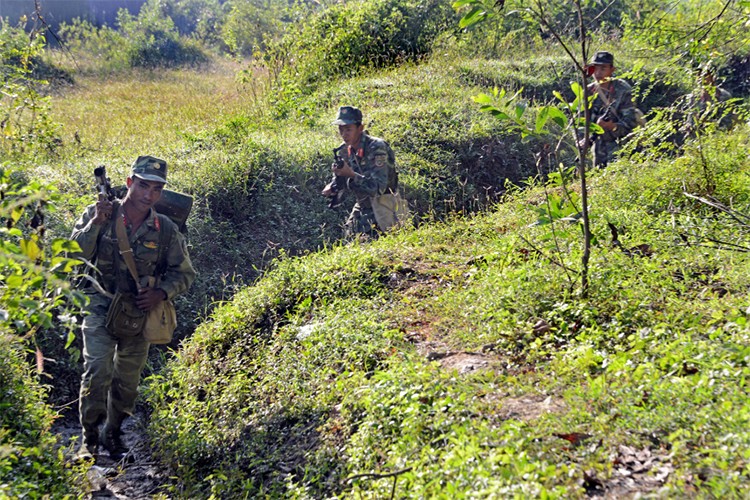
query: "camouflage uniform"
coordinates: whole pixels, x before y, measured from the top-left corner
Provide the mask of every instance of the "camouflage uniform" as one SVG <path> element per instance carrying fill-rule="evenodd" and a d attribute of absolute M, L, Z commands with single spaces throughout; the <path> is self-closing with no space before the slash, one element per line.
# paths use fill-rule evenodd
<path fill-rule="evenodd" d="M 707 123 L 713 121 L 717 122 L 720 129 L 730 129 L 735 119 L 734 115 L 725 103 L 732 98 L 732 94 L 718 85 L 713 87 L 701 88 L 686 96 L 685 101 L 684 108 L 687 114 L 685 128 L 689 137 L 694 137 L 696 130 L 701 123 Z"/>
<path fill-rule="evenodd" d="M 79 408 L 84 442 L 97 443 L 97 427 L 106 418 L 107 424 L 119 429 L 122 420 L 133 412 L 140 376 L 147 359 L 149 344 L 141 334 L 130 337 L 117 337 L 105 327 L 111 298 L 88 287 L 85 292 L 90 298 L 82 328 L 84 347 L 84 371 L 81 384 Z M 187 290 L 195 277 L 184 237 L 169 218 L 152 211 L 134 233 L 128 223 L 126 228 L 139 276 L 156 276 L 157 268 L 164 270 L 158 285 L 170 299 Z M 91 205 L 76 223 L 71 238 L 81 246 L 80 257 L 91 261 L 98 269 L 97 281 L 110 295 L 119 290 L 137 294 L 138 287 L 134 282 L 123 259 L 119 257 L 119 250 L 112 220 L 100 225 L 94 224 L 95 206 Z"/>
<path fill-rule="evenodd" d="M 606 131 L 600 135 L 596 136 L 593 147 L 595 166 L 606 166 L 608 162 L 612 161 L 614 153 L 619 149 L 618 140 L 628 135 L 636 127 L 635 106 L 632 100 L 632 89 L 628 83 L 620 79 L 614 79 L 610 81 L 609 91 L 602 90 L 612 106 L 607 106 L 599 94 L 597 81 L 588 86 L 589 94 L 597 96 L 592 103 L 591 114 L 591 122 L 595 123 L 610 110 L 608 121 L 615 121 L 618 129 L 614 131 Z"/>
<path fill-rule="evenodd" d="M 398 187 L 398 178 L 395 166 L 395 155 L 389 145 L 382 139 L 368 135 L 365 131 L 362 136 L 359 150 L 355 151 L 343 144 L 337 150 L 340 157 L 351 165 L 352 169 L 364 177 L 345 178 L 334 176 L 333 180 L 340 189 L 346 189 L 352 191 L 356 197 L 356 202 L 346 224 L 346 234 L 350 237 L 357 234 L 366 234 L 370 236 L 377 237 L 378 228 L 370 198 L 374 196 L 388 192 L 396 192 Z"/>

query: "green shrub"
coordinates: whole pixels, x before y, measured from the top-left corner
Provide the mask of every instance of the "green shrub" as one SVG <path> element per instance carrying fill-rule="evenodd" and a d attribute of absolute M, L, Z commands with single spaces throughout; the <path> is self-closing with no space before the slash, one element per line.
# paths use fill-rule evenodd
<path fill-rule="evenodd" d="M 279 88 L 290 89 L 291 93 L 299 92 L 306 93 L 330 78 L 340 76 L 350 77 L 361 74 L 368 68 L 380 68 L 418 59 L 429 53 L 437 36 L 454 24 L 455 16 L 447 3 L 432 0 L 378 0 L 374 1 L 337 4 L 327 9 L 307 22 L 290 30 L 282 40 L 269 46 L 265 59 L 271 72 L 280 74 Z"/>
<path fill-rule="evenodd" d="M 3 324 L 0 337 L 0 451 L 0 498 L 75 498 L 74 476 L 67 467 L 61 450 L 56 449 L 57 437 L 49 432 L 55 414 L 46 403 L 47 392 L 39 383 L 28 362 L 28 353 L 16 335 L 7 333 Z"/>
<path fill-rule="evenodd" d="M 43 35 L 35 30 L 27 34 L 22 24 L 13 27 L 0 17 L 0 153 L 6 157 L 16 153 L 46 151 L 54 151 L 58 144 L 57 132 L 58 126 L 51 120 L 49 110 L 49 98 L 42 95 L 41 89 L 47 85 L 47 81 L 38 79 L 33 73 L 40 60 L 46 41 Z"/>
<path fill-rule="evenodd" d="M 181 38 L 171 18 L 163 17 L 159 11 L 146 5 L 142 8 L 137 17 L 132 15 L 125 9 L 121 9 L 118 13 L 118 25 L 124 37 L 129 41 L 124 48 L 129 65 L 133 67 L 144 67 L 148 68 L 193 65 L 198 65 L 207 62 L 207 57 L 196 42 Z"/>
<path fill-rule="evenodd" d="M 181 37 L 171 18 L 163 16 L 157 7 L 145 5 L 137 16 L 133 16 L 124 8 L 118 12 L 118 29 L 106 26 L 98 27 L 85 20 L 75 19 L 70 23 L 61 23 L 60 36 L 66 46 L 73 52 L 96 60 L 94 67 L 100 70 L 115 71 L 136 67 L 154 68 L 165 67 L 196 66 L 207 62 L 208 58 L 196 40 Z"/>
<path fill-rule="evenodd" d="M 223 41 L 233 53 L 245 56 L 252 56 L 257 52 L 265 49 L 268 41 L 276 40 L 282 35 L 289 20 L 284 10 L 284 4 L 280 3 L 258 0 L 234 3 L 222 27 L 222 37 Z"/>
<path fill-rule="evenodd" d="M 68 241 L 57 240 L 48 245 L 43 241 L 45 204 L 54 197 L 49 188 L 36 183 L 26 184 L 21 176 L 12 176 L 4 172 L 0 177 L 0 218 L 3 222 L 0 250 L 0 410 L 0 496 L 15 498 L 43 498 L 72 496 L 74 490 L 71 472 L 66 468 L 62 451 L 56 449 L 56 437 L 49 432 L 55 414 L 46 403 L 46 391 L 32 372 L 29 355 L 42 332 L 60 328 L 69 334 L 67 344 L 71 342 L 75 323 L 73 309 L 81 306 L 84 299 L 80 293 L 74 292 L 67 278 L 77 262 L 67 258 L 66 253 L 77 248 Z M 41 373 L 44 369 L 44 354 L 36 347 L 36 368 Z"/>
<path fill-rule="evenodd" d="M 163 18 L 170 18 L 181 35 L 193 38 L 208 44 L 214 44 L 220 41 L 220 32 L 226 17 L 224 2 L 217 0 L 148 0 L 142 9 L 159 12 Z"/>

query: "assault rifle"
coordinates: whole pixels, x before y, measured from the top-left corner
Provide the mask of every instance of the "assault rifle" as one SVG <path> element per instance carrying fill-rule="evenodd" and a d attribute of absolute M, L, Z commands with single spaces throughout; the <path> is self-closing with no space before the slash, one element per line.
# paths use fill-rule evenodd
<path fill-rule="evenodd" d="M 116 192 L 112 187 L 104 165 L 100 165 L 94 169 L 94 174 L 97 190 L 100 197 L 103 197 L 112 202 L 116 197 Z"/>
<path fill-rule="evenodd" d="M 328 208 L 334 209 L 341 205 L 343 202 L 346 184 L 346 179 L 337 175 L 336 175 L 334 179 L 330 184 L 331 196 L 329 197 Z M 333 149 L 334 159 L 334 164 L 336 169 L 340 169 L 344 167 L 346 160 L 340 156 L 340 153 L 346 145 L 343 145 Z"/>

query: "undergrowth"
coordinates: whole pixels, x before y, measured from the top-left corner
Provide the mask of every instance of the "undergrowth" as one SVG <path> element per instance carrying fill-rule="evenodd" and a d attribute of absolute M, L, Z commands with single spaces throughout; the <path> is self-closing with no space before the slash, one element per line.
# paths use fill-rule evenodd
<path fill-rule="evenodd" d="M 158 455 L 172 465 L 180 480 L 176 495 L 265 495 L 291 497 L 354 496 L 381 498 L 395 491 L 402 497 L 582 497 L 591 490 L 679 495 L 735 496 L 748 487 L 747 449 L 747 323 L 748 253 L 722 249 L 708 238 L 747 245 L 747 228 L 681 192 L 707 196 L 691 149 L 678 167 L 670 160 L 641 165 L 624 161 L 592 177 L 595 246 L 590 296 L 580 299 L 560 266 L 575 276 L 580 251 L 579 230 L 562 222 L 556 228 L 557 247 L 550 246 L 549 225 L 536 225 L 540 188 L 508 194 L 504 203 L 488 214 L 426 226 L 365 245 L 339 246 L 302 258 L 283 258 L 259 281 L 213 313 L 161 375 L 151 381 L 147 397 L 155 410 L 150 430 Z M 747 146 L 745 135 L 716 136 L 707 156 L 718 184 L 712 196 L 744 212 L 748 157 L 733 154 Z M 458 355 L 474 360 L 462 370 L 450 369 Z M 636 479 L 636 486 L 622 479 L 622 469 Z M 684 240 L 682 221 L 693 225 Z M 616 244 L 608 222 L 619 228 Z"/>

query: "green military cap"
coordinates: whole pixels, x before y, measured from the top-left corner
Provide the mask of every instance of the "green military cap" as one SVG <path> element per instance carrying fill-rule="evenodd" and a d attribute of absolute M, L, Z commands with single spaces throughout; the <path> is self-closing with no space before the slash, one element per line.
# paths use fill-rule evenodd
<path fill-rule="evenodd" d="M 164 160 L 148 155 L 137 157 L 132 167 L 131 176 L 137 177 L 144 180 L 165 183 L 167 182 L 167 164 Z"/>
<path fill-rule="evenodd" d="M 358 108 L 351 106 L 341 106 L 338 111 L 336 120 L 332 123 L 335 125 L 360 124 L 362 123 L 362 112 Z"/>

